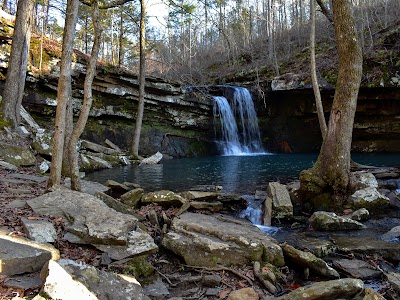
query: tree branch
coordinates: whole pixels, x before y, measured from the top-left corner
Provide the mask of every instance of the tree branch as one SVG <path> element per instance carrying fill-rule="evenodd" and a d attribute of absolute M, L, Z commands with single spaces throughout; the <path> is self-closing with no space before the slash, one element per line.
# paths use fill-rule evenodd
<path fill-rule="evenodd" d="M 316 0 L 317 3 L 321 9 L 322 13 L 325 15 L 329 22 L 333 25 L 334 23 L 333 19 L 333 15 L 332 13 L 326 6 L 322 1 L 323 0 Z"/>

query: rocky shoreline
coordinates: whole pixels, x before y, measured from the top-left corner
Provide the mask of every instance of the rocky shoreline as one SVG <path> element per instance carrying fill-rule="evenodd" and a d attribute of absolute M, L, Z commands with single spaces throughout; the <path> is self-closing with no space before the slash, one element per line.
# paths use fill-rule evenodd
<path fill-rule="evenodd" d="M 32 298 L 69 299 L 68 290 L 82 290 L 81 299 L 174 299 L 398 299 L 400 290 L 399 196 L 398 191 L 399 169 L 375 169 L 359 171 L 353 177 L 353 185 L 357 191 L 353 195 L 355 206 L 337 214 L 316 211 L 312 216 L 293 214 L 296 209 L 296 183 L 288 184 L 270 183 L 266 192 L 255 195 L 263 204 L 262 224 L 258 228 L 247 221 L 236 217 L 246 206 L 246 200 L 240 195 L 227 195 L 217 187 L 208 186 L 178 194 L 171 191 L 147 192 L 135 184 L 109 181 L 102 185 L 84 181 L 84 193 L 71 191 L 67 188 L 45 194 L 46 177 L 38 174 L 35 167 L 20 167 L 13 169 L 1 168 L 0 188 L 1 192 L 0 219 L 2 268 L 0 293 L 4 299 Z M 34 243 L 33 253 L 22 259 L 19 250 L 31 247 Z"/>

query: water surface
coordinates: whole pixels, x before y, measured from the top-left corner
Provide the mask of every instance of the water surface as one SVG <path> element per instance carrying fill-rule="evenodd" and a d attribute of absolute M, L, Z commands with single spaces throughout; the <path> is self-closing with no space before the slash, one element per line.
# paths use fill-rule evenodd
<path fill-rule="evenodd" d="M 166 189 L 177 191 L 187 190 L 198 185 L 221 185 L 224 192 L 251 193 L 258 189 L 265 189 L 268 182 L 273 181 L 286 182 L 297 179 L 301 171 L 311 167 L 316 160 L 318 154 L 282 154 L 239 156 L 217 156 L 166 160 L 162 164 L 118 167 L 88 174 L 85 179 L 100 182 L 111 179 L 121 182 L 125 181 L 138 183 L 147 191 Z M 362 164 L 380 166 L 400 166 L 400 154 L 353 154 L 353 160 Z"/>

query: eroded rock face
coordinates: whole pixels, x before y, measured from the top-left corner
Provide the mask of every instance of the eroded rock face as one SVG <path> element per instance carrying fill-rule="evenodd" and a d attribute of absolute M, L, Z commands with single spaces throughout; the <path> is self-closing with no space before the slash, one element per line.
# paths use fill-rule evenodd
<path fill-rule="evenodd" d="M 349 230 L 360 229 L 367 228 L 363 224 L 348 217 L 339 216 L 334 213 L 330 212 L 319 211 L 314 213 L 309 220 L 310 224 L 312 225 L 315 230 L 329 231 L 338 230 Z"/>
<path fill-rule="evenodd" d="M 256 227 L 245 221 L 224 215 L 209 215 L 190 213 L 187 212 L 174 219 L 171 225 L 171 230 L 165 236 L 162 241 L 163 246 L 184 258 L 185 262 L 190 265 L 203 266 L 213 266 L 217 264 L 228 265 L 239 265 L 249 263 L 253 261 L 262 261 L 269 262 L 277 266 L 283 266 L 284 260 L 281 248 L 273 238 L 267 236 Z"/>
<path fill-rule="evenodd" d="M 94 267 L 72 261 L 72 260 L 63 259 L 58 262 L 50 261 L 48 265 L 42 270 L 42 276 L 45 281 L 40 294 L 55 299 L 110 300 L 118 300 L 122 299 L 131 300 L 148 300 L 149 298 L 145 296 L 142 288 L 135 278 L 124 275 L 119 275 L 99 270 Z"/>

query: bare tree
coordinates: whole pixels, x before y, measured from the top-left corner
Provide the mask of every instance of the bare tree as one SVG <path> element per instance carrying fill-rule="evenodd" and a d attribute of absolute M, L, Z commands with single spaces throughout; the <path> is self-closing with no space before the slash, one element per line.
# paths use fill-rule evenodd
<path fill-rule="evenodd" d="M 20 124 L 20 112 L 24 91 L 29 49 L 30 44 L 32 16 L 35 0 L 22 0 L 18 1 L 14 32 L 8 69 L 3 95 L 3 100 L 1 103 L 1 113 L 4 120 L 9 122 L 15 128 Z"/>
<path fill-rule="evenodd" d="M 311 25 L 310 36 L 310 52 L 311 70 L 311 74 L 313 89 L 315 97 L 317 112 L 320 128 L 323 139 L 325 138 L 327 130 L 326 120 L 325 119 L 321 96 L 318 82 L 316 69 L 315 46 L 315 5 L 314 0 L 310 0 L 310 21 Z"/>
<path fill-rule="evenodd" d="M 101 43 L 101 35 L 102 29 L 100 23 L 98 0 L 92 0 L 91 8 L 94 31 L 94 40 L 91 53 L 91 56 L 88 63 L 87 68 L 84 85 L 84 98 L 82 108 L 77 122 L 70 137 L 68 151 L 69 162 L 71 181 L 71 189 L 79 191 L 81 190 L 81 184 L 80 182 L 77 147 L 78 141 L 86 125 L 93 99 L 92 92 L 92 84 L 95 76 L 98 56 Z"/>
<path fill-rule="evenodd" d="M 362 52 L 353 17 L 351 0 L 333 0 L 333 11 L 335 30 L 336 43 L 338 51 L 339 61 L 339 70 L 336 88 L 330 116 L 327 134 L 323 142 L 317 161 L 314 166 L 310 169 L 303 171 L 300 176 L 301 185 L 300 190 L 304 201 L 310 203 L 314 209 L 324 209 L 336 207 L 340 207 L 346 199 L 346 195 L 349 182 L 350 166 L 351 159 L 350 154 L 353 126 L 359 88 L 361 82 L 362 68 Z"/>
<path fill-rule="evenodd" d="M 75 31 L 77 21 L 78 13 L 79 0 L 68 0 L 67 5 L 64 34 L 63 33 L 62 53 L 60 67 L 60 75 L 58 83 L 57 98 L 58 103 L 57 104 L 55 124 L 55 130 L 52 151 L 52 161 L 50 170 L 50 174 L 48 182 L 48 188 L 51 189 L 55 188 L 61 184 L 61 176 L 63 157 L 66 126 L 66 116 L 67 104 L 72 102 L 71 83 L 71 65 L 73 50 Z"/>
<path fill-rule="evenodd" d="M 139 146 L 142 124 L 144 108 L 145 86 L 145 31 L 146 13 L 146 9 L 145 0 L 140 0 L 141 7 L 140 30 L 140 50 L 139 83 L 139 90 L 138 109 L 136 117 L 136 121 L 134 133 L 133 137 L 132 150 L 132 156 L 138 157 Z"/>

